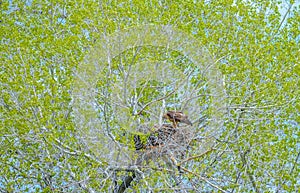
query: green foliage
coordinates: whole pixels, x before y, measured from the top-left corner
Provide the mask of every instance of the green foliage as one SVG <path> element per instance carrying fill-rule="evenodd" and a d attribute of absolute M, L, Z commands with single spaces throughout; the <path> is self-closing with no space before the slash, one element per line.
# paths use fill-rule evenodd
<path fill-rule="evenodd" d="M 103 34 L 111 34 L 120 29 L 126 29 L 144 24 L 171 25 L 199 40 L 207 49 L 223 74 L 224 92 L 226 96 L 226 117 L 224 127 L 214 129 L 222 132 L 217 141 L 218 146 L 214 152 L 188 162 L 183 166 L 194 173 L 182 173 L 186 188 L 194 187 L 206 191 L 219 191 L 197 175 L 205 177 L 226 191 L 247 192 L 258 191 L 262 192 L 273 191 L 297 192 L 299 180 L 299 116 L 299 71 L 299 23 L 300 17 L 299 4 L 294 4 L 287 10 L 277 1 L 172 1 L 59 1 L 1 1 L 1 20 L 0 113 L 0 189 L 9 192 L 87 192 L 93 190 L 97 192 L 111 192 L 115 186 L 112 173 L 115 162 L 97 156 L 85 143 L 73 115 L 72 96 L 75 70 Z M 172 63 L 172 69 L 182 73 L 174 75 L 174 84 L 162 81 L 143 79 L 136 85 L 127 85 L 129 93 L 120 98 L 126 102 L 129 97 L 138 96 L 138 102 L 143 106 L 166 95 L 169 90 L 159 90 L 167 85 L 172 85 L 170 90 L 180 83 L 180 75 L 186 75 L 191 68 L 196 72 L 188 79 L 189 83 L 185 90 L 197 85 L 201 88 L 197 94 L 210 93 L 205 84 L 207 80 L 198 67 L 178 50 L 169 50 L 163 47 L 143 46 L 132 63 L 132 60 L 138 48 L 130 48 L 112 60 L 112 67 L 103 69 L 99 75 L 98 90 L 99 113 L 101 118 L 101 106 L 109 110 L 106 121 L 102 121 L 103 135 L 93 131 L 100 145 L 95 147 L 109 154 L 112 150 L 104 148 L 111 134 L 116 145 L 120 150 L 128 144 L 129 152 L 133 149 L 132 134 L 137 133 L 138 124 L 132 122 L 147 123 L 153 120 L 156 124 L 159 118 L 152 115 L 149 106 L 142 112 L 142 118 L 135 118 L 137 110 L 130 106 L 123 109 L 104 106 L 114 101 L 115 93 L 121 94 L 125 88 L 109 87 L 108 83 L 122 82 L 122 72 L 118 70 L 139 64 L 141 69 L 150 69 L 158 61 Z M 168 171 L 156 171 L 148 168 L 143 171 L 145 175 L 139 182 L 134 183 L 130 191 L 139 190 L 172 191 L 168 184 L 176 185 Z M 180 108 L 184 91 L 180 90 L 166 99 L 166 108 Z M 186 156 L 201 154 L 202 142 L 195 142 Z M 196 99 L 199 109 L 209 108 L 210 96 Z M 198 135 L 209 136 L 205 132 L 211 128 L 198 127 Z M 127 172 L 116 172 L 118 181 Z M 107 77 L 108 70 L 115 70 L 114 76 Z M 159 108 L 164 104 L 160 101 L 153 104 Z M 208 109 L 206 113 L 209 118 L 212 111 Z M 141 139 L 146 141 L 147 133 Z"/>

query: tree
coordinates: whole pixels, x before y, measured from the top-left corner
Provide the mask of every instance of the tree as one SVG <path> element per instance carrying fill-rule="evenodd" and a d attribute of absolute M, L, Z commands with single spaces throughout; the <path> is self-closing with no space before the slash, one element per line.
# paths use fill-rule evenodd
<path fill-rule="evenodd" d="M 295 192 L 299 191 L 299 122 L 299 26 L 299 3 L 274 1 L 265 2 L 203 1 L 198 2 L 190 1 L 181 2 L 101 1 L 74 2 L 58 1 L 54 3 L 49 1 L 31 2 L 2 2 L 1 21 L 1 43 L 0 148 L 0 191 L 7 192 L 111 192 L 122 184 L 122 179 L 131 174 L 134 179 L 126 192 L 164 191 L 201 192 L 205 191 L 238 192 Z M 191 127 L 179 126 L 193 136 L 183 155 L 175 157 L 176 164 L 162 155 L 140 165 L 134 164 L 138 157 L 134 149 L 133 134 L 139 134 L 144 141 L 152 130 L 163 123 L 162 114 L 168 109 L 184 110 L 195 124 Z M 181 165 L 182 173 L 175 167 Z"/>

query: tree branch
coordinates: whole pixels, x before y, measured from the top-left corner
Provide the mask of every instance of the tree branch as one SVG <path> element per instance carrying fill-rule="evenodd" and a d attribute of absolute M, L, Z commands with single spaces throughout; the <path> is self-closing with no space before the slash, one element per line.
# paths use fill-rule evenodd
<path fill-rule="evenodd" d="M 184 160 L 177 164 L 180 166 L 184 163 L 197 158 L 201 157 L 214 150 L 213 148 L 212 148 L 208 150 L 199 155 L 193 156 L 188 158 Z"/>
<path fill-rule="evenodd" d="M 132 171 L 132 176 L 130 175 L 126 176 L 122 183 L 118 188 L 117 186 L 114 192 L 117 193 L 123 193 L 131 184 L 131 183 L 134 179 L 135 177 L 136 179 L 136 172 L 134 171 Z"/>
<path fill-rule="evenodd" d="M 199 175 L 183 167 L 180 168 L 186 172 L 190 173 L 196 176 L 207 183 L 211 186 L 215 188 L 224 193 L 226 193 L 228 192 L 224 190 L 220 187 L 216 185 L 211 182 L 206 178 Z"/>

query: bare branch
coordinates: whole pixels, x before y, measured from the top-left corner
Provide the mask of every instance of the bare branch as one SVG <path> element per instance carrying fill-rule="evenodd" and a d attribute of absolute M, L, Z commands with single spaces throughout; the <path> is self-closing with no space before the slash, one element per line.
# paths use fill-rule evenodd
<path fill-rule="evenodd" d="M 208 180 L 208 179 L 197 174 L 183 167 L 180 168 L 186 172 L 190 173 L 196 176 L 201 180 L 205 181 L 207 183 L 211 186 L 215 188 L 224 193 L 228 193 L 228 192 L 224 190 L 220 187 L 218 185 L 214 184 Z"/>
<path fill-rule="evenodd" d="M 190 161 L 194 159 L 196 159 L 205 155 L 209 153 L 215 149 L 212 148 L 208 150 L 199 155 L 193 156 L 188 158 L 184 160 L 177 164 L 180 166 L 186 162 Z"/>

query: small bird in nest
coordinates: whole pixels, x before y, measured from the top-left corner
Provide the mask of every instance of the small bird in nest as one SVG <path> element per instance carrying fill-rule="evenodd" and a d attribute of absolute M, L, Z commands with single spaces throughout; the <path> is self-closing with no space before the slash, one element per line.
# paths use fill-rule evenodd
<path fill-rule="evenodd" d="M 181 122 L 192 126 L 192 122 L 189 120 L 187 115 L 186 115 L 181 111 L 175 111 L 171 110 L 173 111 L 168 111 L 167 113 L 163 115 L 163 118 L 166 119 L 170 120 L 173 124 L 173 127 L 176 128 L 179 122 Z"/>

